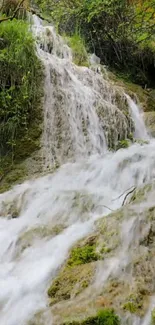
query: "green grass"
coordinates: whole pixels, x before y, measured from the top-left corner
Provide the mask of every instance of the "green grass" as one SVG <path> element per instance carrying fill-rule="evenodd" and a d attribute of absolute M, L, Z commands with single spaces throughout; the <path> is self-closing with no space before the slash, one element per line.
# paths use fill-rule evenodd
<path fill-rule="evenodd" d="M 71 47 L 73 56 L 73 61 L 76 65 L 83 66 L 89 66 L 88 56 L 84 41 L 80 35 L 77 33 L 70 37 L 66 37 L 68 44 Z"/>

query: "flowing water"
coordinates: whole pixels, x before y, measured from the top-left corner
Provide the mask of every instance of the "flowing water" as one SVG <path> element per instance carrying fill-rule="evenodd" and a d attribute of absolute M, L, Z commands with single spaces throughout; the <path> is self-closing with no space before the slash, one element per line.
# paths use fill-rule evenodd
<path fill-rule="evenodd" d="M 65 45 L 62 39 L 55 34 L 53 27 L 44 28 L 38 18 L 34 17 L 34 24 L 33 29 L 38 41 L 38 54 L 43 62 L 45 67 L 44 132 L 42 141 L 44 164 L 45 169 L 50 168 L 57 162 L 61 166 L 56 172 L 32 181 L 28 181 L 14 188 L 8 192 L 0 195 L 0 260 L 1 264 L 0 273 L 0 325 L 27 325 L 29 320 L 33 318 L 34 314 L 47 306 L 47 288 L 68 256 L 69 250 L 77 241 L 93 231 L 95 226 L 95 221 L 100 218 L 121 206 L 125 195 L 129 188 L 147 183 L 155 178 L 155 142 L 151 139 L 147 145 L 134 144 L 127 149 L 123 149 L 113 153 L 107 150 L 109 138 L 112 133 L 118 142 L 121 131 L 125 135 L 133 128 L 131 117 L 126 118 L 116 102 L 117 90 L 112 88 L 109 82 L 92 69 L 76 67 L 72 62 L 71 50 Z M 118 268 L 119 264 L 128 253 L 129 244 L 132 239 L 127 228 L 132 232 L 132 224 L 122 227 L 122 235 L 124 246 L 122 253 L 116 257 Z M 147 134 L 136 105 L 128 99 L 132 107 L 133 119 L 136 114 L 135 123 L 135 131 L 145 139 Z M 104 121 L 100 119 L 96 109 L 101 105 L 104 110 Z M 106 275 L 107 278 L 113 269 L 113 260 L 110 266 Z M 123 104 L 126 103 L 126 97 L 122 91 L 121 96 Z M 58 143 L 59 136 L 55 133 L 62 129 Z M 49 320 L 45 324 L 52 324 L 52 319 Z M 49 43 L 45 36 L 50 37 Z M 113 124 L 113 134 L 110 130 Z"/>

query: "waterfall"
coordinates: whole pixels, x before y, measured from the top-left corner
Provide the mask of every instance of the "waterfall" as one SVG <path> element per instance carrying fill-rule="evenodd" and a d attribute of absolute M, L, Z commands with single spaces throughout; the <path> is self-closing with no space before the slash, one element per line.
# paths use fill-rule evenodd
<path fill-rule="evenodd" d="M 136 103 L 127 95 L 126 95 L 129 105 L 132 117 L 134 121 L 135 125 L 135 132 L 134 137 L 138 139 L 149 140 L 149 137 L 148 132 L 146 128 L 145 124 L 143 120 L 142 113 L 140 109 Z"/>
<path fill-rule="evenodd" d="M 38 40 L 38 54 L 44 65 L 45 69 L 45 85 L 44 89 L 45 93 L 44 102 L 44 132 L 42 142 L 43 146 L 44 168 L 51 168 L 54 166 L 58 166 L 70 159 L 75 159 L 92 154 L 104 154 L 109 146 L 115 148 L 118 141 L 128 136 L 133 130 L 133 126 L 132 119 L 128 113 L 129 109 L 123 90 L 113 87 L 106 77 L 104 79 L 100 72 L 86 67 L 78 67 L 73 63 L 71 49 L 66 45 L 61 37 L 57 34 L 52 26 L 43 26 L 39 18 L 34 16 L 33 32 Z"/>
<path fill-rule="evenodd" d="M 70 248 L 78 241 L 94 230 L 96 220 L 110 213 L 109 209 L 114 211 L 122 206 L 127 189 L 147 183 L 155 179 L 155 140 L 143 145 L 135 144 L 126 149 L 115 152 L 109 152 L 107 148 L 112 136 L 114 142 L 119 140 L 122 135 L 128 135 L 133 128 L 132 120 L 128 115 L 123 113 L 123 106 L 126 102 L 126 97 L 120 89 L 118 106 L 118 89 L 114 87 L 99 73 L 85 67 L 77 67 L 72 61 L 71 51 L 61 38 L 57 36 L 52 26 L 43 27 L 39 19 L 35 16 L 33 30 L 38 41 L 38 54 L 44 64 L 45 69 L 44 132 L 42 140 L 44 163 L 45 169 L 50 168 L 57 163 L 61 166 L 58 170 L 43 177 L 16 186 L 8 192 L 0 194 L 0 260 L 1 264 L 0 273 L 0 325 L 28 325 L 36 313 L 47 309 L 48 304 L 47 291 L 49 284 L 55 277 L 68 256 Z M 122 265 L 122 259 L 129 254 L 131 238 L 128 229 L 128 224 L 122 228 L 122 237 L 125 243 L 123 254 L 118 255 L 117 266 Z M 128 97 L 131 105 L 127 105 L 127 113 L 131 107 L 136 127 L 137 136 L 145 138 L 145 129 L 137 116 L 137 108 Z M 52 316 L 47 316 L 43 325 L 52 324 Z M 111 274 L 114 263 L 106 274 Z M 132 223 L 129 228 L 132 232 Z M 83 208 L 88 205 L 88 209 Z M 101 273 L 104 274 L 104 268 Z"/>

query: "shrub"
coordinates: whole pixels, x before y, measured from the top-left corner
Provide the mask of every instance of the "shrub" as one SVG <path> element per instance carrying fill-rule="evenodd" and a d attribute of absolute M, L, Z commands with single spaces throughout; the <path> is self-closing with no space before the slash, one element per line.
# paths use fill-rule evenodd
<path fill-rule="evenodd" d="M 19 139 L 21 140 L 25 136 L 30 139 L 29 129 L 34 120 L 41 119 L 41 114 L 38 109 L 38 105 L 40 101 L 41 95 L 40 87 L 42 75 L 41 65 L 35 53 L 34 40 L 27 24 L 22 21 L 14 19 L 13 21 L 4 22 L 1 24 L 0 35 L 0 69 L 1 73 L 0 76 L 0 108 L 1 106 L 0 115 L 0 157 L 2 157 L 12 153 L 12 159 L 13 161 L 16 154 L 17 141 L 19 146 Z M 37 137 L 36 133 L 35 137 Z"/>

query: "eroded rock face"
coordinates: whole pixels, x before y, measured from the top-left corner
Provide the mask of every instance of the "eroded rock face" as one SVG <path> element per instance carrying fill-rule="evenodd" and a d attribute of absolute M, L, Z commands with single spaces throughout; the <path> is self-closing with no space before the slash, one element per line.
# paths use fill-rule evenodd
<path fill-rule="evenodd" d="M 71 251 L 68 260 L 60 273 L 54 281 L 49 289 L 48 293 L 50 298 L 51 310 L 54 317 L 54 324 L 59 324 L 75 320 L 80 322 L 84 319 L 95 314 L 99 308 L 114 308 L 121 317 L 123 324 L 132 324 L 133 319 L 143 319 L 149 307 L 151 301 L 151 297 L 155 295 L 155 228 L 155 207 L 153 198 L 155 193 L 153 184 L 148 184 L 143 188 L 137 189 L 132 196 L 130 204 L 106 217 L 97 221 L 95 233 L 79 242 Z M 77 253 L 77 247 L 83 248 L 88 246 L 93 246 L 96 253 L 96 261 L 91 261 L 85 252 L 89 261 L 80 259 Z M 73 265 L 69 262 L 74 260 Z M 76 258 L 78 262 L 76 266 Z"/>
<path fill-rule="evenodd" d="M 145 112 L 144 115 L 144 120 L 147 127 L 150 132 L 150 135 L 151 133 L 152 137 L 155 137 L 155 112 L 153 111 L 151 112 Z"/>

